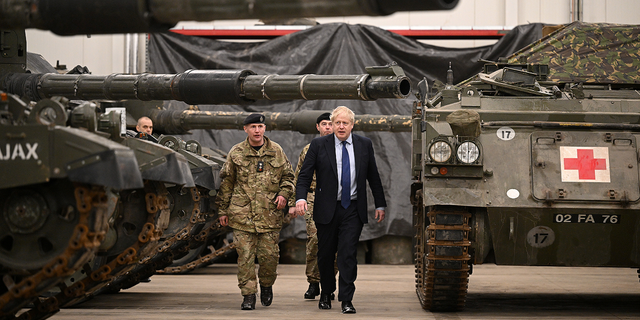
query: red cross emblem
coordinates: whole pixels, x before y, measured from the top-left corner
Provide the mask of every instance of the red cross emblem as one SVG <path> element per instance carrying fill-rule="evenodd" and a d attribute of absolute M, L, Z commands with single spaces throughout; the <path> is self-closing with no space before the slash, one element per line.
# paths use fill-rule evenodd
<path fill-rule="evenodd" d="M 609 159 L 608 152 L 608 148 L 604 147 L 560 147 L 562 182 L 610 182 Z"/>

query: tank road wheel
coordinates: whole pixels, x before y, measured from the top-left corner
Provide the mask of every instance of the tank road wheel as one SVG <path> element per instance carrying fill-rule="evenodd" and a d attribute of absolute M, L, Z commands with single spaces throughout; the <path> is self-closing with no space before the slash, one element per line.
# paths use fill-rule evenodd
<path fill-rule="evenodd" d="M 197 188 L 186 188 L 179 186 L 174 186 L 167 189 L 170 206 L 170 214 L 167 220 L 168 225 L 165 230 L 161 239 L 158 249 L 151 255 L 145 259 L 132 270 L 118 277 L 111 282 L 109 292 L 113 293 L 120 290 L 130 288 L 153 275 L 157 269 L 162 269 L 168 266 L 173 262 L 173 257 L 188 251 L 190 242 L 193 237 L 202 230 L 204 224 L 201 207 L 202 203 L 202 196 Z"/>
<path fill-rule="evenodd" d="M 117 242 L 112 249 L 108 251 L 108 257 L 102 265 L 94 265 L 88 277 L 83 278 L 80 282 L 76 282 L 73 286 L 81 286 L 85 289 L 72 295 L 67 293 L 64 298 L 60 298 L 62 307 L 69 307 L 79 304 L 111 287 L 115 280 L 129 274 L 143 261 L 148 259 L 160 248 L 159 240 L 166 225 L 163 221 L 168 220 L 169 208 L 169 203 L 167 190 L 162 182 L 145 180 L 144 189 L 121 191 L 121 202 L 119 203 L 118 216 L 114 225 L 118 236 Z"/>
<path fill-rule="evenodd" d="M 165 189 L 163 184 L 159 182 L 145 182 L 145 189 L 134 192 L 130 190 L 121 192 L 119 201 L 114 216 L 127 215 L 141 215 L 147 222 L 135 228 L 134 243 L 119 252 L 109 255 L 106 259 L 102 256 L 90 263 L 83 264 L 81 272 L 77 272 L 72 276 L 65 279 L 64 283 L 58 284 L 61 290 L 56 293 L 52 291 L 53 295 L 38 302 L 44 305 L 54 304 L 61 307 L 69 307 L 85 301 L 93 297 L 97 290 L 107 285 L 114 277 L 131 269 L 140 259 L 144 257 L 144 253 L 154 251 L 161 233 L 156 227 L 160 218 L 161 212 L 166 205 L 166 199 L 162 198 L 161 191 Z M 21 318 L 28 319 L 44 319 L 54 314 L 57 310 L 50 311 L 44 310 L 36 303 L 35 307 L 21 314 Z M 122 198 L 129 194 L 134 194 L 140 199 L 137 204 L 127 209 L 122 209 Z M 129 218 L 129 222 L 135 221 Z"/>
<path fill-rule="evenodd" d="M 105 191 L 103 187 L 74 184 L 66 180 L 55 180 L 47 183 L 3 190 L 0 191 L 0 262 L 4 276 L 4 285 L 0 290 L 0 317 L 13 314 L 40 295 L 59 283 L 92 258 L 103 240 L 108 227 L 108 220 L 113 211 L 117 196 Z M 58 304 L 38 305 L 45 310 L 58 310 Z"/>
<path fill-rule="evenodd" d="M 423 308 L 432 311 L 454 311 L 463 309 L 465 304 L 467 292 L 469 272 L 469 262 L 470 258 L 469 251 L 470 244 L 469 237 L 470 230 L 469 221 L 471 215 L 468 211 L 444 210 L 440 208 L 432 208 L 427 214 L 428 226 L 423 229 L 424 234 L 419 235 L 424 242 L 420 246 L 421 250 L 417 250 L 421 256 L 420 263 L 416 263 L 417 269 L 422 274 L 418 275 L 417 293 Z"/>

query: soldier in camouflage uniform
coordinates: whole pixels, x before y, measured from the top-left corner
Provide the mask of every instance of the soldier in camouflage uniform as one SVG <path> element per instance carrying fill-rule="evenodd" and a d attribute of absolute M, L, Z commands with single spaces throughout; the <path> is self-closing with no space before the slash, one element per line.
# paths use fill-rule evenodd
<path fill-rule="evenodd" d="M 307 199 L 308 209 L 304 214 L 306 225 L 307 236 L 306 247 L 306 274 L 309 287 L 304 296 L 305 299 L 313 299 L 320 294 L 320 289 L 319 284 L 320 280 L 320 276 L 317 263 L 317 258 L 318 244 L 317 231 L 313 217 L 314 194 L 315 188 L 315 173 L 310 188 L 311 191 Z M 327 112 L 318 117 L 316 123 L 316 128 L 322 137 L 333 132 L 332 123 L 330 119 L 331 114 Z M 299 157 L 295 174 L 296 180 L 294 180 L 294 186 L 303 163 L 310 144 L 307 144 L 303 149 Z M 289 213 L 292 218 L 296 216 L 295 197 L 293 194 L 289 201 Z"/>
<path fill-rule="evenodd" d="M 277 276 L 276 271 L 279 258 L 279 234 L 282 227 L 284 216 L 282 210 L 292 195 L 294 174 L 288 159 L 280 146 L 265 136 L 264 116 L 260 114 L 251 114 L 244 121 L 244 129 L 248 136 L 246 140 L 234 146 L 230 151 L 221 172 L 222 183 L 216 201 L 220 216 L 219 220 L 222 226 L 229 226 L 233 229 L 238 257 L 238 283 L 244 298 L 241 307 L 242 311 L 255 309 L 257 286 L 255 260 L 256 256 L 259 264 L 258 277 L 261 291 L 260 296 L 262 305 L 269 306 L 273 300 L 272 286 Z"/>

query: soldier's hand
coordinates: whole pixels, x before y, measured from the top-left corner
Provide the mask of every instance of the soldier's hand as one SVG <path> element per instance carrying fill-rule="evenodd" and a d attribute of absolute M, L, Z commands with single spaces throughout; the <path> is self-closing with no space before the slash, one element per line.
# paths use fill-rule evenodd
<path fill-rule="evenodd" d="M 383 221 L 385 217 L 385 212 L 386 211 L 377 209 L 376 211 L 375 209 L 375 219 L 379 222 Z"/>
<path fill-rule="evenodd" d="M 280 195 L 279 194 L 274 202 L 277 206 L 277 209 L 280 210 L 284 208 L 286 206 L 287 202 L 287 200 L 282 196 Z"/>
<path fill-rule="evenodd" d="M 225 227 L 228 226 L 228 217 L 226 216 L 221 216 L 219 217 L 219 221 L 221 225 L 221 226 Z"/>
<path fill-rule="evenodd" d="M 299 216 L 303 216 L 307 210 L 307 204 L 306 200 L 301 200 L 303 201 L 298 201 L 296 204 L 296 211 Z"/>
<path fill-rule="evenodd" d="M 296 218 L 297 216 L 296 207 L 289 207 L 289 208 L 288 212 L 291 219 Z"/>

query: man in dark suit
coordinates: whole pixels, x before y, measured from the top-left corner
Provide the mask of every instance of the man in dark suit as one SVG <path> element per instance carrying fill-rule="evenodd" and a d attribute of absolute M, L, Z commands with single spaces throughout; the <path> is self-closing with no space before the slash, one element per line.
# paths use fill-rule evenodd
<path fill-rule="evenodd" d="M 338 300 L 342 302 L 342 313 L 356 313 L 352 300 L 355 290 L 355 282 L 357 275 L 357 246 L 364 223 L 368 223 L 366 181 L 368 181 L 374 197 L 375 207 L 375 218 L 379 223 L 384 219 L 386 203 L 383 189 L 376 164 L 371 140 L 365 137 L 351 134 L 354 123 L 354 113 L 346 107 L 340 105 L 330 114 L 335 133 L 314 139 L 311 143 L 298 177 L 296 188 L 296 212 L 301 216 L 308 209 L 306 200 L 314 172 L 316 176 L 315 203 L 313 214 L 318 236 L 318 267 L 320 272 L 321 294 L 319 304 L 319 309 L 331 309 L 330 295 L 336 290 L 336 282 L 333 268 L 336 251 L 339 273 L 339 291 Z"/>

